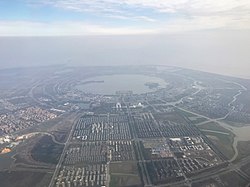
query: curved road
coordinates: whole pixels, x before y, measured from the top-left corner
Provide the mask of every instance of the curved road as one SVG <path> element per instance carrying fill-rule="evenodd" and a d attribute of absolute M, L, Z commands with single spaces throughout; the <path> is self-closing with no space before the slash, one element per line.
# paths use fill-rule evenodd
<path fill-rule="evenodd" d="M 31 133 L 30 133 L 22 135 L 22 136 L 26 136 L 41 135 L 47 135 L 51 137 L 53 142 L 61 145 L 65 145 L 65 143 L 60 142 L 56 140 L 54 135 L 50 133 L 46 132 L 33 132 Z"/>

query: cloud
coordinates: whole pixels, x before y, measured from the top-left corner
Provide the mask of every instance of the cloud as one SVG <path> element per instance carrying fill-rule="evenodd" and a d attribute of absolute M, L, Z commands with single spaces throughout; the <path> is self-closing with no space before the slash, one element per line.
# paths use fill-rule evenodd
<path fill-rule="evenodd" d="M 35 0 L 28 0 L 29 4 L 40 6 L 50 6 L 66 10 L 79 12 L 93 14 L 110 18 L 124 20 L 129 20 L 145 22 L 150 22 L 148 23 L 157 22 L 164 24 L 169 24 L 169 22 L 182 20 L 186 24 L 198 22 L 201 24 L 204 29 L 211 28 L 211 22 L 205 22 L 207 21 L 214 20 L 214 27 L 218 27 L 219 22 L 223 28 L 227 26 L 231 28 L 233 27 L 242 29 L 243 25 L 250 21 L 250 0 L 185 0 L 104 0 Z M 200 21 L 204 19 L 204 23 Z"/>
<path fill-rule="evenodd" d="M 151 29 L 131 27 L 113 27 L 101 25 L 97 25 L 88 23 L 80 22 L 59 22 L 45 23 L 39 22 L 17 21 L 0 21 L 0 36 L 67 36 L 69 35 L 73 36 L 82 35 L 119 35 L 142 34 L 149 34 L 156 33 L 158 30 Z"/>
<path fill-rule="evenodd" d="M 137 34 L 160 33 L 171 33 L 212 29 L 222 29 L 243 30 L 250 29 L 250 0 L 172 0 L 24 0 L 31 8 L 50 7 L 66 10 L 70 15 L 70 12 L 77 12 L 84 15 L 82 16 L 86 18 L 84 22 L 80 22 L 73 19 L 71 21 L 53 20 L 50 22 L 44 22 L 40 19 L 33 18 L 34 21 L 24 21 L 20 20 L 14 21 L 8 21 L 0 20 L 0 36 L 42 36 L 55 35 L 59 36 L 66 35 L 116 35 Z M 91 20 L 89 14 L 97 16 L 97 19 Z M 98 16 L 103 19 L 98 20 Z"/>
<path fill-rule="evenodd" d="M 189 31 L 194 31 L 206 29 L 217 29 L 222 28 L 229 29 L 227 28 L 235 29 L 236 24 L 238 29 L 250 29 L 249 21 L 247 18 L 243 21 L 239 22 L 228 17 L 222 17 L 214 15 L 209 17 L 197 17 L 193 19 L 188 20 L 184 18 L 180 18 L 168 21 L 168 24 L 162 23 L 157 23 L 159 27 L 126 26 L 113 26 L 101 24 L 96 24 L 84 22 L 71 21 L 63 22 L 42 22 L 20 21 L 0 21 L 0 36 L 66 36 L 89 35 L 121 35 L 144 34 L 152 34 L 177 33 Z"/>
<path fill-rule="evenodd" d="M 250 4 L 249 0 L 201 0 L 203 1 L 197 0 L 118 0 L 120 1 L 114 0 L 62 0 L 29 0 L 29 3 L 40 5 L 47 5 L 56 7 L 61 8 L 68 9 L 85 12 L 86 11 L 93 12 L 97 12 L 123 13 L 128 12 L 131 14 L 131 10 L 135 11 L 139 9 L 149 9 L 160 12 L 171 13 L 188 13 L 193 14 L 206 13 L 225 12 L 225 13 L 229 11 L 236 10 L 239 8 L 244 11 L 243 13 L 249 12 L 250 8 Z"/>

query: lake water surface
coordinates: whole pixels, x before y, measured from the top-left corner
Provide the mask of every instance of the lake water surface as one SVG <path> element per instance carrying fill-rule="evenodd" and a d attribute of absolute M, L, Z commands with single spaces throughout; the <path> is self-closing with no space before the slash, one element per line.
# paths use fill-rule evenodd
<path fill-rule="evenodd" d="M 167 83 L 162 79 L 157 77 L 142 75 L 132 74 L 123 74 L 121 75 L 110 75 L 93 77 L 88 79 L 84 79 L 83 84 L 78 85 L 76 88 L 81 90 L 85 92 L 98 94 L 107 95 L 112 95 L 116 93 L 116 91 L 132 91 L 136 94 L 140 94 L 154 91 L 160 88 L 162 88 L 166 87 Z M 159 84 L 158 88 L 151 89 L 147 86 L 145 84 L 148 83 L 157 83 Z M 88 82 L 90 81 L 104 81 L 102 82 Z"/>

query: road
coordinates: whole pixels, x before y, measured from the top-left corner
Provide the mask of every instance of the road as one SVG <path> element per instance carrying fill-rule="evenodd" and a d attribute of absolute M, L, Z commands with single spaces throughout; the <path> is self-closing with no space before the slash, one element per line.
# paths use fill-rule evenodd
<path fill-rule="evenodd" d="M 149 187 L 153 186 L 147 169 L 146 164 L 146 160 L 144 158 L 143 153 L 141 149 L 140 140 L 137 136 L 135 126 L 134 128 L 134 123 L 135 123 L 130 111 L 129 104 L 127 104 L 124 102 L 125 103 L 127 107 L 128 117 L 130 120 L 132 124 L 130 125 L 133 137 L 133 139 L 138 155 L 138 163 L 141 170 L 142 175 L 142 179 L 145 187 Z"/>
<path fill-rule="evenodd" d="M 66 152 L 67 149 L 70 143 L 71 138 L 74 131 L 75 125 L 76 125 L 79 118 L 81 114 L 80 114 L 76 115 L 76 116 L 72 126 L 68 137 L 65 143 L 65 145 L 59 160 L 57 165 L 56 166 L 54 173 L 51 179 L 50 183 L 48 187 L 53 187 L 55 182 L 55 180 L 58 174 L 63 162 Z"/>
<path fill-rule="evenodd" d="M 231 163 L 237 158 L 238 154 L 237 145 L 237 141 L 235 137 L 234 139 L 233 146 L 235 153 L 233 157 L 228 161 L 230 162 L 229 166 L 222 169 L 218 170 L 212 172 L 210 171 L 201 175 L 195 176 L 197 177 L 192 177 L 188 179 L 186 177 L 186 181 L 193 182 L 200 181 L 206 179 L 210 177 L 216 176 L 219 174 L 226 173 L 231 171 L 235 171 L 236 172 L 247 181 L 250 181 L 250 177 L 240 169 L 240 167 L 250 162 L 250 156 L 243 159 L 239 163 L 235 164 Z M 247 90 L 247 88 L 240 84 L 235 82 L 227 81 L 229 82 L 237 85 L 241 87 L 241 89 L 234 95 L 232 99 L 227 105 L 231 108 L 228 113 L 224 116 L 220 118 L 213 119 L 203 115 L 178 106 L 176 105 L 179 104 L 183 101 L 183 99 L 188 97 L 193 96 L 198 93 L 202 90 L 202 88 L 191 94 L 192 95 L 182 97 L 182 98 L 175 102 L 168 102 L 167 104 L 160 104 L 163 105 L 173 106 L 185 112 L 187 112 L 199 117 L 206 119 L 206 121 L 197 124 L 195 125 L 200 125 L 205 124 L 211 122 L 215 122 L 224 127 L 229 126 L 221 121 L 227 118 L 231 113 L 231 112 L 235 110 L 235 106 L 232 105 L 243 92 Z M 159 104 L 157 104 L 153 105 L 148 103 L 153 109 L 157 110 L 155 106 Z M 172 183 L 175 184 L 182 184 L 185 182 L 178 182 L 176 183 Z M 167 185 L 156 185 L 159 187 L 164 187 Z M 229 127 L 226 128 L 231 131 L 233 133 Z M 218 133 L 223 133 L 221 132 L 217 131 L 215 132 Z M 167 102 L 163 100 L 164 102 L 165 103 Z"/>
<path fill-rule="evenodd" d="M 34 132 L 30 133 L 22 135 L 23 136 L 30 137 L 28 136 L 41 135 L 47 135 L 51 137 L 53 142 L 61 145 L 65 145 L 65 143 L 60 142 L 56 140 L 54 135 L 50 133 L 46 132 Z"/>
<path fill-rule="evenodd" d="M 239 162 L 235 164 L 229 163 L 229 165 L 220 169 L 206 172 L 203 173 L 193 177 L 190 177 L 189 180 L 192 183 L 202 181 L 209 178 L 216 177 L 219 175 L 228 173 L 234 171 L 236 171 L 239 175 L 245 179 L 245 180 L 250 181 L 250 177 L 246 174 L 240 170 L 240 168 L 248 163 L 250 163 L 250 156 L 247 157 L 243 159 Z M 176 182 L 169 184 L 159 185 L 155 185 L 158 187 L 162 187 L 178 185 L 182 185 L 186 182 L 184 181 L 179 181 L 181 182 Z"/>
<path fill-rule="evenodd" d="M 201 87 L 198 87 L 198 90 L 195 92 L 187 96 L 182 97 L 182 98 L 175 102 L 168 102 L 167 104 L 160 104 L 163 105 L 168 105 L 176 107 L 176 108 L 185 112 L 190 113 L 196 116 L 206 119 L 207 120 L 197 124 L 194 124 L 197 126 L 209 123 L 209 122 L 213 122 L 217 123 L 221 126 L 232 132 L 234 134 L 230 128 L 230 126 L 222 121 L 223 120 L 224 120 L 235 110 L 235 106 L 232 105 L 237 99 L 244 91 L 247 91 L 247 88 L 244 86 L 236 82 L 232 81 L 223 80 L 223 81 L 234 84 L 240 87 L 240 88 L 237 93 L 233 96 L 231 101 L 227 105 L 231 108 L 228 113 L 224 116 L 220 118 L 213 119 L 206 116 L 189 110 L 178 106 L 177 105 L 181 103 L 183 100 L 185 98 L 193 96 L 200 92 L 200 91 L 205 88 Z M 235 135 L 233 145 L 234 153 L 235 153 L 233 157 L 230 160 L 230 162 L 232 162 L 236 159 L 238 155 L 238 151 L 237 147 L 238 141 L 236 136 Z M 194 85 L 199 86 L 197 81 L 191 78 L 188 78 L 194 81 Z M 159 104 L 150 104 L 150 106 L 157 110 L 155 106 Z M 164 103 L 166 103 L 167 102 L 163 100 Z"/>
<path fill-rule="evenodd" d="M 190 187 L 193 181 L 194 182 L 202 180 L 203 180 L 207 178 L 215 176 L 219 174 L 226 173 L 232 171 L 236 171 L 239 175 L 248 180 L 249 179 L 250 180 L 249 176 L 240 170 L 240 167 L 246 163 L 250 162 L 250 157 L 248 157 L 248 158 L 239 163 L 235 164 L 231 163 L 228 166 L 218 170 L 213 171 L 205 172 L 197 176 L 188 178 L 189 177 L 185 176 L 185 181 L 175 183 L 177 184 L 180 183 L 184 183 L 189 185 Z M 216 122 L 221 123 L 220 119 L 221 120 L 225 119 L 235 108 L 232 105 L 242 93 L 245 89 L 241 90 L 235 95 L 233 96 L 232 100 L 228 104 L 231 108 L 231 110 L 225 116 L 221 118 L 213 119 L 203 115 L 188 110 L 177 106 L 177 104 L 182 103 L 183 99 L 188 97 L 193 96 L 198 93 L 204 88 L 200 87 L 199 86 L 198 90 L 193 93 L 189 96 L 186 96 L 182 98 L 176 102 L 168 103 L 165 105 L 171 105 L 181 110 L 195 115 L 206 119 L 206 121 L 198 124 L 199 125 L 210 122 Z M 141 149 L 141 147 L 139 143 L 141 141 L 136 137 L 134 137 L 135 145 L 138 152 L 138 162 L 142 170 L 143 178 L 146 187 L 147 186 L 153 186 L 150 179 L 146 166 L 146 160 L 144 160 L 143 153 Z M 73 123 L 70 133 L 66 142 L 62 153 L 51 180 L 49 187 L 53 186 L 56 178 L 63 162 L 64 157 L 72 135 L 76 122 Z M 147 104 L 151 106 L 157 111 L 156 105 L 151 104 Z M 54 136 L 48 133 L 45 133 L 53 138 L 53 141 L 56 141 Z M 131 116 L 130 111 L 128 107 L 128 114 L 130 118 Z M 109 177 L 108 175 L 107 182 L 107 186 L 109 186 Z M 197 80 L 196 82 L 195 80 L 194 85 L 198 85 Z M 154 121 L 154 118 L 151 113 L 150 115 Z M 156 185 L 159 186 L 167 186 L 165 185 Z M 157 126 L 157 121 L 156 124 Z"/>

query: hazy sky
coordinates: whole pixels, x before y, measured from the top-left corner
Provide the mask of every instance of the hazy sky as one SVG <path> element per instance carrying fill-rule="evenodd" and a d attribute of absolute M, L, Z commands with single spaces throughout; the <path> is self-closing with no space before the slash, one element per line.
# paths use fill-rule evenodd
<path fill-rule="evenodd" d="M 80 35 L 119 34 L 158 33 L 170 33 L 181 32 L 205 29 L 250 29 L 250 0 L 0 0 L 0 35 L 7 36 L 20 35 L 18 36 L 29 35 Z"/>
<path fill-rule="evenodd" d="M 10 0 L 0 0 L 0 68 L 23 66 L 30 66 L 68 63 L 80 65 L 112 65 L 135 64 L 158 64 L 173 65 L 247 77 L 250 77 L 248 70 L 250 66 L 250 0 L 244 0 Z"/>

